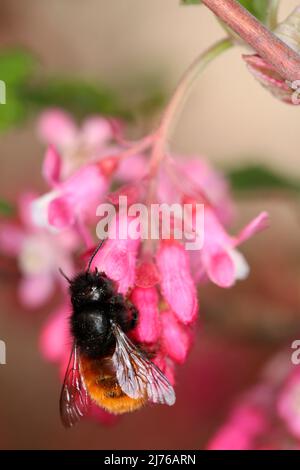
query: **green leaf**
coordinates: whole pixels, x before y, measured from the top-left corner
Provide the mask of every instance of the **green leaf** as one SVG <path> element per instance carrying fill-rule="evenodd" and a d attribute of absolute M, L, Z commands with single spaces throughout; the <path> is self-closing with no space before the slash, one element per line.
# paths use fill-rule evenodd
<path fill-rule="evenodd" d="M 245 7 L 248 11 L 261 21 L 266 22 L 269 5 L 271 0 L 238 0 L 241 5 Z M 185 5 L 200 4 L 202 3 L 201 0 L 181 0 L 181 3 Z"/>
<path fill-rule="evenodd" d="M 9 216 L 13 215 L 14 211 L 14 209 L 10 203 L 2 199 L 0 199 L 0 216 Z"/>
<path fill-rule="evenodd" d="M 265 166 L 254 165 L 241 168 L 231 169 L 227 174 L 233 190 L 239 191 L 262 190 L 268 190 L 272 189 L 296 191 L 300 191 L 300 182 L 281 175 Z"/>
<path fill-rule="evenodd" d="M 256 17 L 262 22 L 264 23 L 266 21 L 270 0 L 239 0 L 239 4 L 240 3 Z"/>
<path fill-rule="evenodd" d="M 9 50 L 0 53 L 0 120 L 0 131 L 6 130 L 12 126 L 17 124 L 23 120 L 26 114 L 26 109 L 22 101 L 19 96 L 20 89 L 29 78 L 34 70 L 35 61 L 29 53 L 19 50 Z"/>
<path fill-rule="evenodd" d="M 0 79 L 4 81 L 6 84 L 13 85 L 22 83 L 27 80 L 34 70 L 35 62 L 33 58 L 27 51 L 15 50 L 7 50 L 0 53 Z"/>
<path fill-rule="evenodd" d="M 80 117 L 87 115 L 87 114 L 100 113 L 104 115 L 123 116 L 126 114 L 119 104 L 119 100 L 112 91 L 105 87 L 92 84 L 84 81 L 67 79 L 52 79 L 47 81 L 28 85 L 23 91 L 22 97 L 27 104 L 38 108 L 42 108 L 50 106 L 56 106 L 61 107 L 74 113 Z"/>

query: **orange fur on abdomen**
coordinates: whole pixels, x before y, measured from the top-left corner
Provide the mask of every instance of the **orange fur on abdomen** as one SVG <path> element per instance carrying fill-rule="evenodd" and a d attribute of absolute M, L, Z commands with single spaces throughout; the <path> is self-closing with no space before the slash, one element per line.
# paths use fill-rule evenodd
<path fill-rule="evenodd" d="M 91 398 L 97 405 L 114 414 L 120 414 L 137 410 L 147 402 L 147 396 L 138 399 L 134 399 L 127 396 L 122 390 L 117 382 L 111 358 L 109 357 L 98 359 L 90 359 L 86 357 L 81 357 L 80 362 L 80 370 L 89 394 Z"/>

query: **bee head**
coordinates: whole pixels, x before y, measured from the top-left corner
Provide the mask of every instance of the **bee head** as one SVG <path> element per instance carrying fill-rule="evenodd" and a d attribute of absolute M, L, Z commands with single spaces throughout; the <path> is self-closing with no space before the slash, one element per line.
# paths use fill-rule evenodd
<path fill-rule="evenodd" d="M 102 302 L 110 298 L 114 293 L 114 287 L 113 282 L 103 273 L 96 272 L 86 272 L 82 273 L 77 276 L 71 281 L 70 286 L 71 300 L 74 307 L 84 307 L 87 303 Z"/>

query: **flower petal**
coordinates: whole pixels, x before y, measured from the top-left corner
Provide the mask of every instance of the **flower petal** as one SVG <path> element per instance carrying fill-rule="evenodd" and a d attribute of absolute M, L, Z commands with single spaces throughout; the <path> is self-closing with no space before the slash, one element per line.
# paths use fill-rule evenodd
<path fill-rule="evenodd" d="M 158 341 L 160 334 L 160 326 L 158 304 L 158 294 L 156 288 L 152 287 L 146 288 L 142 288 L 136 287 L 132 293 L 131 300 L 137 308 L 139 312 L 137 326 L 134 331 L 134 336 L 137 341 L 147 343 L 155 343 Z"/>
<path fill-rule="evenodd" d="M 162 242 L 157 255 L 157 263 L 161 276 L 161 284 L 162 294 L 179 320 L 184 324 L 188 324 L 194 321 L 197 315 L 198 307 L 196 289 L 190 271 L 188 256 L 184 248 L 178 242 L 172 241 L 170 242 Z"/>
<path fill-rule="evenodd" d="M 191 332 L 186 327 L 179 323 L 172 311 L 168 310 L 161 313 L 162 331 L 162 346 L 164 351 L 171 359 L 180 364 L 184 363 L 190 348 L 192 340 Z"/>
<path fill-rule="evenodd" d="M 38 308 L 49 300 L 50 296 L 53 292 L 54 288 L 54 283 L 52 277 L 46 274 L 44 275 L 28 276 L 24 277 L 20 282 L 18 290 L 20 301 L 21 299 L 22 304 L 29 308 Z"/>
<path fill-rule="evenodd" d="M 114 217 L 110 224 L 108 237 L 103 246 L 99 251 L 92 262 L 91 269 L 98 268 L 98 270 L 106 273 L 108 277 L 118 282 L 118 292 L 125 294 L 134 286 L 135 278 L 135 268 L 137 255 L 140 244 L 140 239 L 133 239 L 129 237 L 129 230 L 130 222 L 134 219 L 123 216 L 119 216 Z M 120 233 L 126 234 L 124 239 L 120 237 Z"/>
<path fill-rule="evenodd" d="M 75 124 L 72 118 L 69 114 L 62 110 L 58 108 L 50 108 L 41 114 L 38 121 L 38 132 L 42 140 L 48 143 L 56 145 L 60 149 L 72 144 L 77 134 L 77 129 Z"/>
<path fill-rule="evenodd" d="M 236 246 L 241 244 L 248 240 L 250 238 L 257 233 L 265 229 L 269 226 L 269 216 L 267 212 L 262 212 L 255 218 L 245 227 L 241 231 L 235 238 L 235 244 Z"/>
<path fill-rule="evenodd" d="M 70 226 L 74 223 L 75 217 L 68 199 L 62 196 L 63 197 L 58 197 L 53 199 L 49 204 L 48 209 L 48 220 L 50 225 L 58 229 L 63 229 Z"/>
<path fill-rule="evenodd" d="M 52 187 L 59 183 L 60 176 L 61 170 L 61 160 L 60 156 L 52 144 L 47 149 L 42 169 L 42 174 L 47 183 Z"/>
<path fill-rule="evenodd" d="M 147 161 L 145 157 L 141 155 L 135 155 L 125 159 L 121 159 L 117 170 L 115 174 L 116 179 L 122 182 L 126 183 L 135 182 L 141 179 L 146 175 L 147 171 Z"/>
<path fill-rule="evenodd" d="M 24 231 L 20 227 L 15 224 L 9 223 L 4 223 L 0 225 L 0 250 L 3 254 L 11 256 L 17 256 L 20 252 L 24 241 L 25 235 Z"/>
<path fill-rule="evenodd" d="M 204 256 L 204 263 L 206 266 L 207 273 L 212 282 L 213 282 L 219 286 L 225 288 L 231 287 L 235 282 L 236 277 L 235 274 L 235 265 L 233 260 L 227 251 L 223 250 L 215 253 L 208 256 Z"/>
<path fill-rule="evenodd" d="M 231 249 L 233 250 L 230 250 L 230 255 L 234 263 L 235 267 L 235 278 L 238 280 L 243 280 L 247 278 L 249 274 L 250 270 L 249 264 L 242 253 L 235 249 Z"/>
<path fill-rule="evenodd" d="M 84 121 L 81 131 L 81 135 L 85 145 L 95 148 L 100 147 L 112 138 L 112 129 L 110 124 L 108 120 L 98 116 L 92 116 Z"/>
<path fill-rule="evenodd" d="M 47 321 L 43 327 L 40 337 L 39 342 L 41 352 L 45 359 L 53 362 L 60 361 L 65 355 L 66 348 L 69 344 L 71 339 L 70 337 L 68 320 L 70 309 L 69 304 L 64 304 L 47 319 Z"/>

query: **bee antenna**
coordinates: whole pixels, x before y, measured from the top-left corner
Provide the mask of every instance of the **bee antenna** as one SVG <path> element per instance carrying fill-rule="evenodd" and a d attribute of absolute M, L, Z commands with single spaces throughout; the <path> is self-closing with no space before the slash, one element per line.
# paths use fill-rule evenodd
<path fill-rule="evenodd" d="M 61 268 L 59 268 L 59 271 L 62 276 L 66 279 L 69 284 L 71 284 L 71 281 Z"/>
<path fill-rule="evenodd" d="M 89 261 L 87 269 L 87 274 L 90 270 L 90 268 L 93 261 L 98 252 L 102 246 L 105 240 L 106 239 L 104 239 L 100 241 L 95 250 L 91 256 L 90 260 Z"/>

